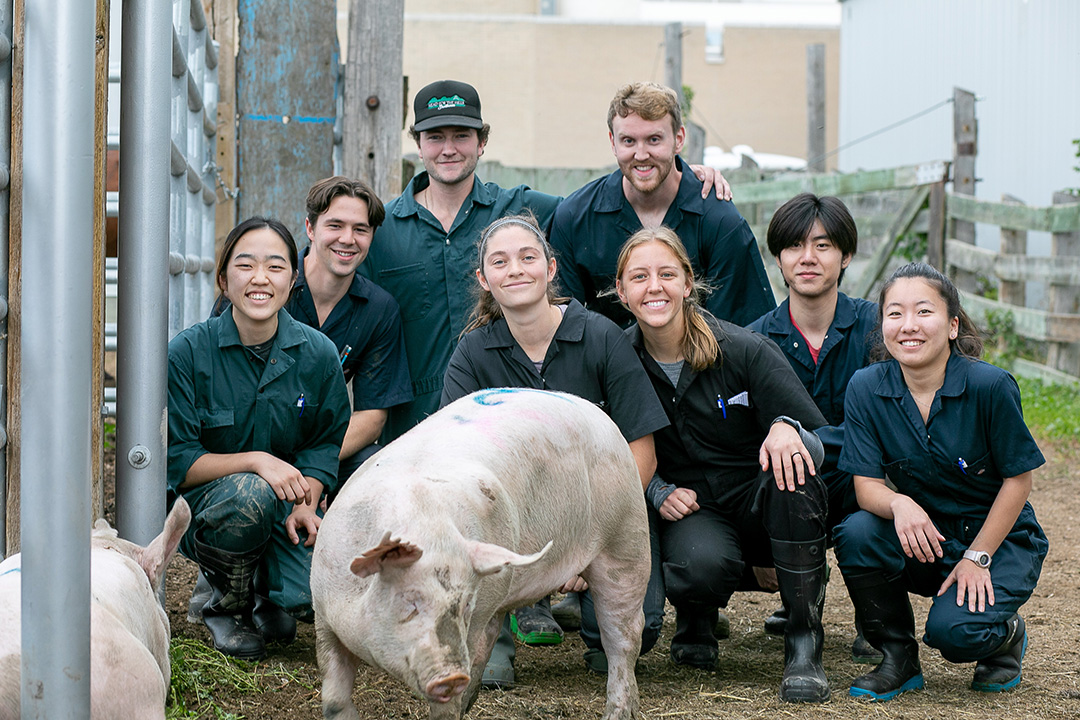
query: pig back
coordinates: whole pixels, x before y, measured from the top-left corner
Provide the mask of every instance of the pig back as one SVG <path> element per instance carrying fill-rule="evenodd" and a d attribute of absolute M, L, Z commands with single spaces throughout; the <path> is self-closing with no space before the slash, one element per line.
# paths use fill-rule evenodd
<path fill-rule="evenodd" d="M 338 506 L 364 505 L 370 512 L 348 512 L 353 534 L 359 523 L 367 527 L 355 538 L 357 548 L 371 547 L 386 530 L 410 539 L 445 533 L 444 523 L 452 524 L 465 538 L 495 543 L 522 554 L 538 552 L 550 540 L 555 544 L 536 569 L 558 566 L 560 574 L 584 568 L 613 535 L 624 535 L 628 526 L 641 534 L 647 547 L 647 521 L 640 481 L 632 453 L 614 422 L 594 404 L 570 394 L 522 388 L 481 389 L 445 407 L 384 448 L 356 472 L 344 486 L 319 532 L 323 540 Z"/>

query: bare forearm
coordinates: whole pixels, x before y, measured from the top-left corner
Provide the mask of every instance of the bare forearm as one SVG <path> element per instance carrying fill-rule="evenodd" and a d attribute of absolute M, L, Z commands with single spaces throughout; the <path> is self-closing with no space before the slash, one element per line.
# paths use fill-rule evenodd
<path fill-rule="evenodd" d="M 254 472 L 258 462 L 260 453 L 256 451 L 226 454 L 210 453 L 205 454 L 196 459 L 186 473 L 184 482 L 180 485 L 180 489 L 188 489 L 198 486 L 227 475 L 243 472 Z"/>
<path fill-rule="evenodd" d="M 983 525 L 975 539 L 970 545 L 971 549 L 993 554 L 1013 527 L 1030 493 L 1032 482 L 1032 474 L 1030 471 L 1019 476 L 1005 479 L 999 491 Z"/>
<path fill-rule="evenodd" d="M 892 503 L 896 499 L 898 494 L 889 488 L 882 479 L 855 475 L 854 480 L 854 486 L 859 507 L 873 514 L 885 519 L 893 519 Z"/>
<path fill-rule="evenodd" d="M 388 414 L 386 409 L 356 411 L 352 413 L 339 455 L 339 459 L 347 458 L 376 441 L 380 436 Z"/>
<path fill-rule="evenodd" d="M 629 446 L 635 459 L 643 489 L 647 488 L 656 470 L 657 464 L 653 436 L 650 434 L 630 442 Z"/>

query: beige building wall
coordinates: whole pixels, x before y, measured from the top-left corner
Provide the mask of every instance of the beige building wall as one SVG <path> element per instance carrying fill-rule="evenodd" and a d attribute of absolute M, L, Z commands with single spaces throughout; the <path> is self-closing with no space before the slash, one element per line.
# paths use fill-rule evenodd
<path fill-rule="evenodd" d="M 663 25 L 575 23 L 526 15 L 481 19 L 477 16 L 423 15 L 410 12 L 405 16 L 404 71 L 409 80 L 409 96 L 431 81 L 448 78 L 465 80 L 479 89 L 485 120 L 494 128 L 485 158 L 514 166 L 563 167 L 599 167 L 613 163 L 606 125 L 607 104 L 622 83 L 643 80 L 663 82 Z M 707 129 L 707 144 L 728 148 L 743 143 L 759 151 L 806 157 L 806 46 L 815 42 L 826 45 L 826 147 L 835 148 L 837 135 L 839 31 L 835 30 L 753 27 L 725 28 L 723 62 L 706 62 L 704 26 L 684 26 L 683 81 L 694 90 L 693 117 Z M 415 144 L 403 134 L 403 150 L 415 153 Z M 410 1 L 410 8 L 424 3 Z"/>

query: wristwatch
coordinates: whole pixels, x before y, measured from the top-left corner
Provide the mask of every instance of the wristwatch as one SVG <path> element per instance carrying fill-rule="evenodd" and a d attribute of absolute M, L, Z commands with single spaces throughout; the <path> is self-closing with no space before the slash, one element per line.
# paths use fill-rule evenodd
<path fill-rule="evenodd" d="M 991 557 L 989 553 L 982 551 L 977 551 L 969 549 L 963 553 L 964 559 L 970 560 L 978 566 L 978 567 L 986 569 L 991 565 Z"/>

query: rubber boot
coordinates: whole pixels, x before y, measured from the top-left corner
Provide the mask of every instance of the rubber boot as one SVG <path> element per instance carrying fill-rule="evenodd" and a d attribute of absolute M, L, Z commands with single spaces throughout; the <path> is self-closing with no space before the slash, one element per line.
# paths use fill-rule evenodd
<path fill-rule="evenodd" d="M 786 630 L 789 614 L 787 607 L 783 606 L 777 609 L 768 617 L 764 620 L 764 633 L 777 636 L 783 636 Z"/>
<path fill-rule="evenodd" d="M 1026 624 L 1021 616 L 1014 614 L 1008 621 L 1008 634 L 999 648 L 990 656 L 979 661 L 976 666 L 971 684 L 971 689 L 982 692 L 1000 692 L 1014 688 L 1022 681 L 1022 660 L 1026 652 L 1027 645 Z"/>
<path fill-rule="evenodd" d="M 579 629 L 581 625 L 581 610 L 580 593 L 574 592 L 566 594 L 563 600 L 551 607 L 551 614 L 553 618 L 564 631 L 574 631 Z"/>
<path fill-rule="evenodd" d="M 192 592 L 189 604 L 187 619 L 188 623 L 202 624 L 202 614 L 203 608 L 211 595 L 211 588 L 204 575 L 200 570 L 197 575 L 197 580 Z"/>
<path fill-rule="evenodd" d="M 545 596 L 535 604 L 517 609 L 510 616 L 511 630 L 521 642 L 527 645 L 557 645 L 563 641 L 564 634 L 562 629 L 552 616 L 549 597 Z"/>
<path fill-rule="evenodd" d="M 215 648 L 225 654 L 245 660 L 257 660 L 266 655 L 265 640 L 252 623 L 251 614 L 253 607 L 253 583 L 262 552 L 239 554 L 215 548 L 196 540 L 195 547 L 199 564 L 211 589 L 210 598 L 204 606 L 202 612 L 203 621 L 210 633 Z"/>
<path fill-rule="evenodd" d="M 880 573 L 845 579 L 856 613 L 856 621 L 862 628 L 865 639 L 883 654 L 883 660 L 875 669 L 855 679 L 850 687 L 850 695 L 876 701 L 888 701 L 906 691 L 923 688 L 924 684 L 918 653 L 918 643 L 915 637 L 913 613 L 905 586 L 900 579 L 886 580 Z"/>
<path fill-rule="evenodd" d="M 484 670 L 481 682 L 482 687 L 492 689 L 513 689 L 515 682 L 514 662 L 516 650 L 508 616 L 504 616 L 497 638 Z"/>
<path fill-rule="evenodd" d="M 789 610 L 785 633 L 785 666 L 780 688 L 780 699 L 785 702 L 825 702 L 831 697 L 827 678 L 821 663 L 824 635 L 821 620 L 827 578 L 825 553 L 826 541 L 822 538 L 808 542 L 792 542 L 772 540 L 771 545 L 780 593 L 784 606 Z"/>
<path fill-rule="evenodd" d="M 718 656 L 718 644 L 714 633 L 718 617 L 718 609 L 694 604 L 687 604 L 676 607 L 676 630 L 671 642 L 671 659 L 677 664 L 709 670 L 715 669 Z"/>
<path fill-rule="evenodd" d="M 262 636 L 266 643 L 274 642 L 287 646 L 295 640 L 297 632 L 297 621 L 283 609 L 278 606 L 269 599 L 269 590 L 264 568 L 260 570 L 255 576 L 254 587 L 255 600 L 252 615 L 252 623 Z"/>

